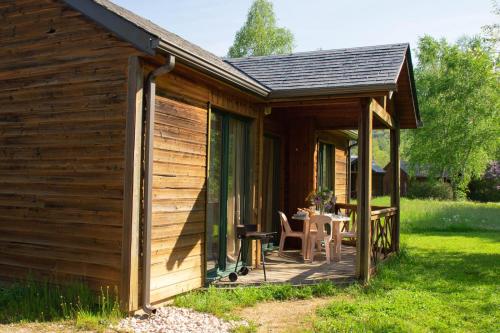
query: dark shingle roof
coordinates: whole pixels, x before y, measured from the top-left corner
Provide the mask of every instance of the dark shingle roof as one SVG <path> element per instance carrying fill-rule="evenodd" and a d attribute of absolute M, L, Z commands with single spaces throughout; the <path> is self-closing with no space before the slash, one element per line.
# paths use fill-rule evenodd
<path fill-rule="evenodd" d="M 380 174 L 386 173 L 386 170 L 377 164 L 376 163 L 376 162 L 372 160 L 372 171 L 376 173 L 382 173 Z M 353 164 L 357 164 L 358 158 L 358 157 L 354 155 L 355 156 L 351 156 L 350 161 L 351 165 Z"/>
<path fill-rule="evenodd" d="M 397 78 L 406 56 L 410 57 L 408 44 L 398 44 L 298 53 L 293 54 L 233 59 L 223 59 L 195 45 L 140 16 L 107 0 L 62 0 L 67 4 L 148 54 L 153 55 L 159 51 L 175 56 L 177 60 L 236 86 L 265 97 L 273 98 L 310 96 L 352 92 L 384 91 L 397 90 Z"/>
<path fill-rule="evenodd" d="M 268 90 L 256 81 L 228 63 L 218 56 L 213 54 L 173 33 L 166 30 L 154 23 L 108 0 L 89 0 L 92 2 L 115 14 L 139 28 L 156 37 L 161 42 L 171 45 L 177 49 L 182 50 L 182 52 L 191 55 L 195 58 L 207 63 L 243 81 L 249 82 L 263 90 Z M 70 5 L 80 10 L 87 5 L 86 1 L 80 0 L 76 1 L 64 0 Z M 109 19 L 106 17 L 103 21 L 101 16 L 101 23 L 108 23 Z M 159 45 L 152 45 L 153 49 Z M 87 11 L 86 15 L 92 12 Z M 98 15 L 92 18 L 99 18 Z"/>
<path fill-rule="evenodd" d="M 405 44 L 397 44 L 319 51 L 307 52 L 284 55 L 227 59 L 227 61 L 274 91 L 329 88 L 334 89 L 383 86 L 387 88 L 396 87 L 396 82 L 409 45 Z"/>

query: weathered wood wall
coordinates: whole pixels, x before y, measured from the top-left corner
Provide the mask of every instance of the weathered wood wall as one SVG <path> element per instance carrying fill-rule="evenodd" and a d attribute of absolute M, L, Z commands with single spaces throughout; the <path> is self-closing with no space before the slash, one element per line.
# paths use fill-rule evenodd
<path fill-rule="evenodd" d="M 250 97 L 178 64 L 173 72 L 158 79 L 156 107 L 154 154 L 152 257 L 151 300 L 155 303 L 159 303 L 174 295 L 203 286 L 205 279 L 205 247 L 207 150 L 209 103 L 214 107 L 253 119 L 251 143 L 254 164 L 252 168 L 253 176 L 252 182 L 254 223 L 257 223 L 260 203 L 257 198 L 259 183 L 260 139 L 262 135 L 262 114 L 254 99 Z"/>
<path fill-rule="evenodd" d="M 383 177 L 383 195 L 390 195 L 392 190 L 392 173 L 393 175 L 392 168 L 392 164 L 390 161 L 383 169 L 387 171 L 386 172 Z M 407 194 L 410 179 L 409 175 L 402 169 L 400 169 L 400 195 L 402 196 L 406 196 Z"/>
<path fill-rule="evenodd" d="M 282 182 L 281 207 L 287 214 L 293 214 L 298 207 L 303 207 L 308 204 L 304 201 L 309 192 L 315 188 L 317 175 L 317 157 L 318 141 L 333 144 L 335 148 L 334 165 L 331 167 L 335 169 L 335 194 L 339 202 L 347 202 L 349 189 L 347 154 L 349 139 L 346 135 L 338 131 L 317 130 L 317 122 L 311 117 L 288 116 L 288 110 L 278 110 L 273 112 L 264 119 L 265 132 L 277 136 L 283 141 L 282 156 L 284 160 L 281 172 L 284 178 Z"/>
<path fill-rule="evenodd" d="M 292 214 L 296 212 L 298 207 L 306 207 L 306 198 L 311 191 L 315 188 L 316 181 L 315 160 L 316 153 L 315 126 L 313 119 L 309 118 L 299 118 L 289 122 L 288 135 L 288 174 L 287 188 L 288 196 L 288 213 Z"/>
<path fill-rule="evenodd" d="M 83 279 L 93 287 L 120 285 L 123 211 L 124 163 L 128 57 L 137 51 L 59 2 L 46 0 L 18 0 L 0 2 L 0 265 L 0 278 L 7 280 L 23 278 L 30 272 L 36 276 L 54 277 L 60 280 Z"/>

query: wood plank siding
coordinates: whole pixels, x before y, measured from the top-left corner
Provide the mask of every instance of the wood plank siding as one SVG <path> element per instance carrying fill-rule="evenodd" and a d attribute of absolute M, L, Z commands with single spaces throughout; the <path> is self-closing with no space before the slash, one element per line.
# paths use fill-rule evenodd
<path fill-rule="evenodd" d="M 156 108 L 154 150 L 153 213 L 151 287 L 153 300 L 160 300 L 202 285 L 204 273 L 203 255 L 205 223 L 206 188 L 207 116 L 207 106 L 203 107 L 186 104 L 162 97 L 156 97 Z"/>
<path fill-rule="evenodd" d="M 281 138 L 282 143 L 281 152 L 282 161 L 281 166 L 281 189 L 279 201 L 281 209 L 290 214 L 295 213 L 297 208 L 306 206 L 305 198 L 316 187 L 317 171 L 317 155 L 319 147 L 318 142 L 331 143 L 335 148 L 333 159 L 334 177 L 335 185 L 334 190 L 339 202 L 347 202 L 348 198 L 349 180 L 347 176 L 347 159 L 349 139 L 343 132 L 335 131 L 318 130 L 318 122 L 313 117 L 301 116 L 303 113 L 294 114 L 295 109 L 273 109 L 272 113 L 264 118 L 265 133 Z"/>
<path fill-rule="evenodd" d="M 151 288 L 151 302 L 158 304 L 177 294 L 201 287 L 205 284 L 205 244 L 207 153 L 209 106 L 253 119 L 251 126 L 251 142 L 254 165 L 252 167 L 253 201 L 252 206 L 254 219 L 252 223 L 257 223 L 259 206 L 256 196 L 258 180 L 259 158 L 258 138 L 262 135 L 258 125 L 261 120 L 261 110 L 250 97 L 189 69 L 179 63 L 172 72 L 157 79 L 156 115 L 155 122 L 153 181 L 153 216 L 152 247 Z"/>
<path fill-rule="evenodd" d="M 24 279 L 30 272 L 36 276 L 56 278 L 61 282 L 81 278 L 94 288 L 120 285 L 122 240 L 125 137 L 127 102 L 127 69 L 129 56 L 137 53 L 134 49 L 58 1 L 40 0 L 2 1 L 0 8 L 2 23 L 0 30 L 0 145 L 0 280 Z"/>

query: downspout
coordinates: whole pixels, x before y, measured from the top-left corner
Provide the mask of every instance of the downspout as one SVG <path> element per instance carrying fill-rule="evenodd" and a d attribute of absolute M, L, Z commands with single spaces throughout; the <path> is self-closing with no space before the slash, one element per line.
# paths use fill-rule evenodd
<path fill-rule="evenodd" d="M 153 172 L 153 155 L 155 111 L 156 83 L 156 77 L 164 75 L 172 71 L 175 65 L 175 56 L 168 55 L 166 64 L 159 67 L 152 71 L 148 76 L 146 82 L 146 97 L 145 110 L 146 118 L 145 129 L 146 133 L 145 138 L 145 149 L 144 202 L 144 218 L 143 241 L 142 290 L 142 308 L 146 314 L 155 313 L 156 309 L 151 306 L 150 297 L 151 253 L 152 217 L 152 194 Z"/>

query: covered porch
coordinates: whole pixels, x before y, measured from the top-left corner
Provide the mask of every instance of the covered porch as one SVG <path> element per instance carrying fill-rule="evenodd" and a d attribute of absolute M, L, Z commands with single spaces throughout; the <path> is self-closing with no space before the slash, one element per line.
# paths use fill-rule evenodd
<path fill-rule="evenodd" d="M 351 239 L 343 238 L 343 243 L 351 246 L 343 246 L 343 259 L 339 262 L 312 264 L 303 261 L 299 266 L 300 257 L 296 256 L 294 261 L 274 253 L 268 253 L 271 264 L 268 270 L 271 277 L 273 268 L 277 270 L 275 281 L 295 283 L 321 279 L 334 280 L 357 279 L 368 281 L 376 263 L 399 249 L 399 169 L 391 170 L 393 178 L 390 207 L 372 206 L 372 129 L 389 130 L 391 139 L 391 163 L 399 166 L 399 145 L 401 113 L 396 112 L 396 97 L 393 92 L 376 96 L 368 96 L 276 102 L 272 104 L 270 113 L 265 119 L 264 128 L 268 136 L 273 136 L 279 140 L 283 154 L 270 164 L 277 163 L 279 167 L 273 166 L 273 179 L 280 178 L 281 187 L 271 187 L 265 173 L 272 168 L 266 167 L 270 153 L 266 153 L 271 145 L 264 145 L 264 170 L 263 211 L 261 231 L 280 231 L 279 220 L 274 212 L 278 210 L 285 212 L 289 219 L 299 208 L 311 206 L 306 200 L 309 193 L 321 187 L 331 189 L 338 200 L 334 212 L 350 217 L 350 222 L 342 224 L 343 231 L 355 231 L 357 236 Z M 356 143 L 358 147 L 359 167 L 356 183 L 358 196 L 356 204 L 350 203 L 349 193 L 350 183 L 349 167 L 350 149 Z M 286 249 L 297 249 L 299 244 L 292 242 L 287 243 Z M 331 146 L 331 157 L 325 158 L 325 146 Z M 302 225 L 293 220 L 290 224 L 300 231 Z M 259 272 L 247 279 L 252 282 L 251 277 L 259 278 Z M 325 172 L 325 166 L 332 169 Z M 268 207 L 274 202 L 273 208 Z"/>
<path fill-rule="evenodd" d="M 276 284 L 284 283 L 294 285 L 304 285 L 326 281 L 330 281 L 337 284 L 347 284 L 360 280 L 359 253 L 356 239 L 343 238 L 340 259 L 327 263 L 324 251 L 315 256 L 313 261 L 305 260 L 299 249 L 289 249 L 280 254 L 277 248 L 264 250 L 267 280 L 264 280 L 264 273 L 262 263 L 246 275 L 242 275 L 237 281 L 233 282 L 227 277 L 220 279 L 215 284 L 220 287 L 229 286 L 260 285 L 265 283 Z M 368 278 L 375 272 L 377 264 L 387 258 L 397 250 L 395 242 L 399 240 L 396 234 L 397 230 L 396 220 L 398 209 L 393 207 L 372 206 L 369 225 L 371 234 L 370 238 L 368 272 Z M 347 231 L 356 227 L 358 206 L 354 204 L 348 204 L 338 203 L 336 207 L 336 212 L 350 217 L 350 222 L 342 224 L 342 231 Z"/>
<path fill-rule="evenodd" d="M 372 206 L 372 143 L 373 129 L 390 131 L 390 164 L 400 166 L 400 129 L 415 128 L 420 125 L 409 46 L 404 43 L 385 47 L 330 51 L 292 55 L 235 59 L 233 64 L 272 88 L 259 136 L 259 193 L 257 214 L 258 230 L 268 232 L 281 233 L 283 227 L 278 216 L 278 211 L 285 213 L 293 230 L 300 231 L 306 224 L 291 220 L 298 209 L 311 207 L 311 203 L 306 199 L 311 192 L 320 189 L 332 190 L 337 200 L 332 213 L 348 216 L 350 221 L 341 225 L 342 230 L 354 232 L 354 237 L 342 239 L 341 259 L 328 264 L 319 256 L 311 263 L 299 253 L 301 239 L 286 240 L 284 252 L 280 255 L 264 246 L 269 282 L 301 284 L 327 280 L 340 281 L 353 280 L 368 281 L 377 264 L 399 249 L 400 201 L 400 167 L 386 171 L 391 174 L 390 204 L 386 207 Z M 357 196 L 355 204 L 350 202 L 350 155 L 353 146 L 357 146 L 358 168 L 355 179 Z M 250 284 L 262 282 L 263 278 L 260 268 L 261 246 L 256 246 L 252 252 L 258 268 L 235 283 Z M 226 284 L 223 278 L 219 283 Z"/>

